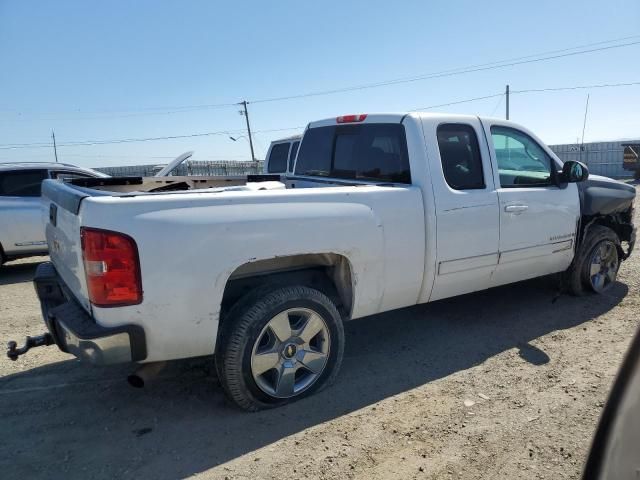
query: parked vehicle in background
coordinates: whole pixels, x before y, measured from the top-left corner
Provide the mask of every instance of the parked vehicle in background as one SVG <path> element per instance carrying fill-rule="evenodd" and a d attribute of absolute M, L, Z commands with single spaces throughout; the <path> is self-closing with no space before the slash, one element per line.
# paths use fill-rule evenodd
<path fill-rule="evenodd" d="M 634 172 L 634 179 L 640 179 L 640 143 L 628 143 L 621 145 L 624 147 L 623 160 L 623 165 L 625 170 L 629 170 Z"/>
<path fill-rule="evenodd" d="M 559 272 L 568 290 L 576 294 L 601 293 L 614 284 L 620 263 L 632 252 L 635 236 L 632 215 L 635 188 L 615 180 L 589 175 L 585 165 L 575 161 L 562 162 L 530 131 L 509 121 L 458 115 L 409 113 L 403 114 L 348 115 L 310 123 L 301 142 L 293 173 L 280 175 L 282 182 L 261 180 L 231 187 L 211 188 L 207 183 L 184 185 L 183 191 L 144 192 L 124 181 L 75 180 L 70 183 L 44 182 L 43 196 L 50 212 L 46 231 L 52 262 L 40 265 L 34 279 L 48 331 L 18 351 L 14 342 L 8 353 L 13 360 L 32 346 L 56 342 L 61 350 L 93 363 L 147 362 L 131 381 L 139 386 L 160 361 L 214 354 L 219 379 L 229 398 L 244 409 L 253 410 L 280 405 L 315 392 L 336 378 L 344 350 L 343 321 Z"/>
<path fill-rule="evenodd" d="M 48 179 L 68 180 L 80 178 L 107 177 L 105 174 L 92 170 L 61 163 L 37 163 L 0 163 L 0 266 L 6 261 L 23 257 L 48 254 L 44 230 L 41 205 L 41 185 L 43 180 Z"/>
<path fill-rule="evenodd" d="M 264 166 L 264 174 L 283 174 L 292 173 L 295 160 L 302 137 L 300 134 L 282 139 L 273 141 L 270 146 L 265 159 Z"/>

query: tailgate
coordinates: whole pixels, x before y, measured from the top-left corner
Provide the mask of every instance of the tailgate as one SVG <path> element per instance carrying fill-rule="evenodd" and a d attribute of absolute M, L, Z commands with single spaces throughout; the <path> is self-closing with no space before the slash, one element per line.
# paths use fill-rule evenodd
<path fill-rule="evenodd" d="M 90 310 L 80 239 L 80 204 L 83 199 L 93 195 L 85 190 L 56 180 L 45 180 L 43 184 L 42 199 L 46 216 L 45 221 L 45 232 L 51 260 L 68 290 L 86 310 Z"/>

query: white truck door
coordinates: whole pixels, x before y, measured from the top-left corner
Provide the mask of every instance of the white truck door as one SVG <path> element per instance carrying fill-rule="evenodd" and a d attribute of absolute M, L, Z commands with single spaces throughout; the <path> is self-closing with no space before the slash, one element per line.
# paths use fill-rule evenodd
<path fill-rule="evenodd" d="M 430 301 L 488 288 L 498 260 L 499 228 L 498 201 L 487 143 L 479 120 L 466 117 L 448 119 L 446 123 L 427 117 L 422 117 L 423 127 L 430 167 L 436 210 L 436 255 L 435 278 Z"/>
<path fill-rule="evenodd" d="M 40 169 L 7 171 L 0 174 L 0 203 L 2 207 L 3 224 L 2 228 L 5 234 L 2 239 L 4 251 L 8 254 L 14 254 L 47 251 L 42 214 L 42 205 L 40 195 L 42 181 L 48 177 L 48 170 Z"/>
<path fill-rule="evenodd" d="M 556 185 L 555 176 L 562 166 L 549 149 L 530 132 L 522 128 L 496 121 L 483 121 L 495 167 L 494 172 L 500 207 L 500 234 L 498 266 L 492 280 L 493 286 L 562 271 L 569 266 L 573 258 L 574 244 L 580 213 L 579 194 L 575 183 Z"/>

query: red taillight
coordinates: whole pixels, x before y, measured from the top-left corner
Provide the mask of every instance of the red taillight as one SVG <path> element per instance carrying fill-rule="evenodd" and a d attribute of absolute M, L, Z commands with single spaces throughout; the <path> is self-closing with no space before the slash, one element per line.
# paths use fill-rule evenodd
<path fill-rule="evenodd" d="M 136 243 L 131 237 L 117 232 L 81 227 L 81 241 L 85 271 L 90 302 L 99 307 L 107 307 L 133 305 L 141 303 L 142 299 L 142 291 L 139 260 Z"/>
<path fill-rule="evenodd" d="M 355 115 L 346 115 L 337 117 L 336 121 L 340 124 L 341 123 L 354 123 L 361 122 L 365 120 L 367 116 L 367 114 L 357 114 Z"/>

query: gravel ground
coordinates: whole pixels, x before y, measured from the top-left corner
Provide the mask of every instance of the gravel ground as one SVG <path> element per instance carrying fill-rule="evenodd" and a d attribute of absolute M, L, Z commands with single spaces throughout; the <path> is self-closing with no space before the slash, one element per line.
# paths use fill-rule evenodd
<path fill-rule="evenodd" d="M 126 384 L 127 367 L 92 368 L 81 364 L 52 347 L 36 349 L 16 362 L 0 359 L 0 470 L 5 478 L 155 478 L 286 479 L 307 478 L 338 479 L 579 478 L 594 429 L 621 359 L 638 324 L 640 265 L 638 252 L 620 268 L 619 282 L 605 295 L 580 298 L 562 296 L 553 302 L 557 290 L 552 279 L 540 279 L 350 322 L 346 327 L 347 344 L 342 371 L 335 385 L 308 399 L 276 410 L 251 414 L 241 412 L 227 404 L 213 375 L 209 358 L 172 363 L 148 389 L 134 390 Z M 37 300 L 30 282 L 39 258 L 7 264 L 0 272 L 0 338 L 22 340 L 25 335 L 43 332 Z"/>

